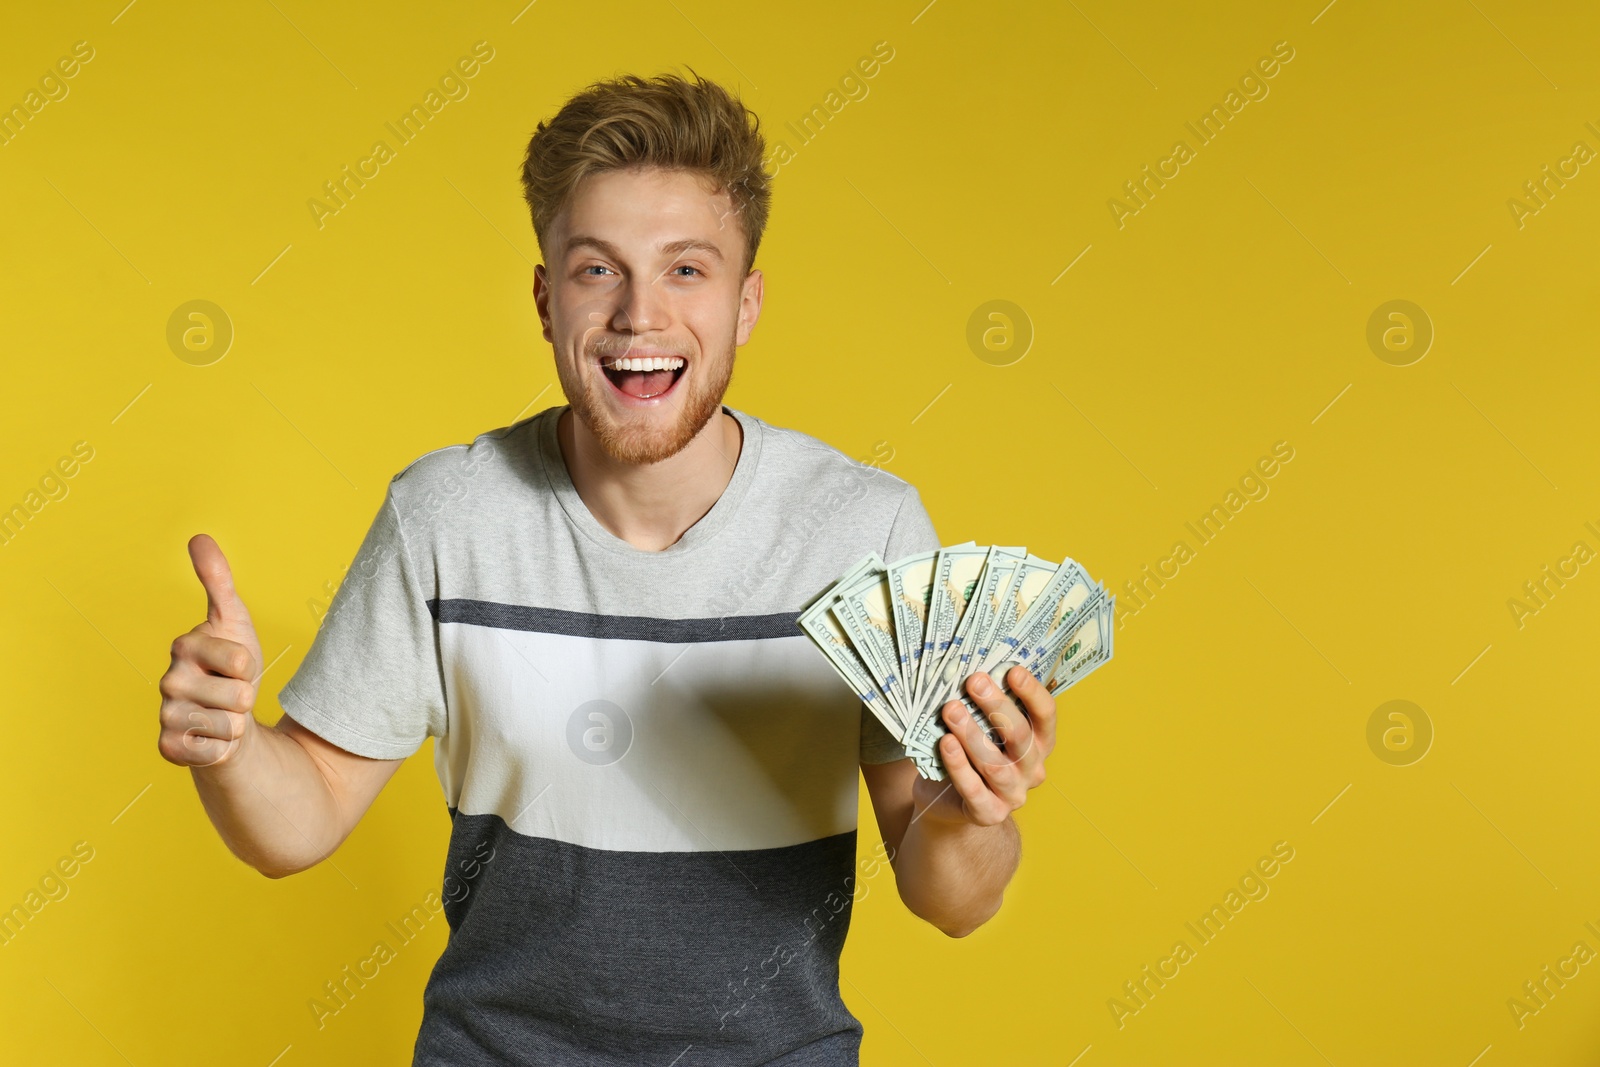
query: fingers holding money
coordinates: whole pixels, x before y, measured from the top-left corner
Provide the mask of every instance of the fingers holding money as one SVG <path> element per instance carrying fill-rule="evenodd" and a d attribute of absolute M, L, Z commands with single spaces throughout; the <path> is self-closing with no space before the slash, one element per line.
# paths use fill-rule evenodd
<path fill-rule="evenodd" d="M 962 704 L 955 702 L 945 707 L 945 721 L 957 742 L 966 763 L 980 775 L 987 789 L 1005 803 L 1007 812 L 1020 806 L 1025 798 L 1028 786 L 1021 773 L 1019 763 L 1011 748 L 1014 743 L 1020 752 L 1030 747 L 1031 738 L 1028 734 L 1025 720 L 985 674 L 970 678 L 968 688 L 974 701 L 990 721 L 1005 748 L 1001 748 L 989 739 L 982 726 Z M 948 742 L 942 742 L 941 752 L 949 752 Z M 981 677 L 987 685 L 977 682 Z"/>
<path fill-rule="evenodd" d="M 1006 729 L 1001 728 L 1007 752 L 1015 756 L 1022 767 L 1030 788 L 1042 783 L 1044 776 L 1044 760 L 1053 752 L 1056 729 L 1056 702 L 1054 696 L 1036 676 L 1022 666 L 1015 666 L 1006 674 L 1006 682 L 1015 701 L 1020 706 L 1029 736 L 1026 743 L 1017 743 Z"/>
<path fill-rule="evenodd" d="M 996 794 L 982 774 L 975 770 L 968 753 L 966 737 L 954 730 L 940 739 L 939 750 L 949 782 L 961 798 L 962 807 L 971 822 L 981 826 L 998 825 L 1009 816 L 1014 806 Z M 980 730 L 958 703 L 954 703 L 955 714 L 967 719 L 973 731 L 984 744 L 989 744 Z"/>

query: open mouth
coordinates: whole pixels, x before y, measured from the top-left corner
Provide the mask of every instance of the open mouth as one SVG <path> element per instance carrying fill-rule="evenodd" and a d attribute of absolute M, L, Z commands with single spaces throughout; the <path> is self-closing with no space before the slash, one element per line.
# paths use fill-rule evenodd
<path fill-rule="evenodd" d="M 686 370 L 686 359 L 676 355 L 615 358 L 602 360 L 600 366 L 606 378 L 617 391 L 631 398 L 645 400 L 657 398 L 671 391 Z"/>

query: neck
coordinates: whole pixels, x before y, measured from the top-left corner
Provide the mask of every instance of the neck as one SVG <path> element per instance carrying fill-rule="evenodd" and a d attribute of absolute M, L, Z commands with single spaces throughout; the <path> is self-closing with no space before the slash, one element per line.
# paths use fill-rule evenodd
<path fill-rule="evenodd" d="M 675 543 L 711 509 L 729 484 L 742 447 L 743 431 L 737 420 L 720 409 L 681 451 L 657 463 L 645 465 L 621 463 L 606 453 L 590 430 L 567 409 L 557 423 L 557 439 L 571 480 L 583 504 L 606 530 L 635 547 L 647 551 L 660 551 Z"/>

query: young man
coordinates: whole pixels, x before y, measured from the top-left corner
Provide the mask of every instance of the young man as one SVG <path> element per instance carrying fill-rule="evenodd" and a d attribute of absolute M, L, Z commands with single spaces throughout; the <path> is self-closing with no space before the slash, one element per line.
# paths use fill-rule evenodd
<path fill-rule="evenodd" d="M 442 893 L 451 935 L 426 987 L 416 1064 L 855 1064 L 862 1030 L 838 994 L 838 964 L 856 884 L 857 767 L 864 775 L 899 893 L 908 908 L 951 936 L 965 936 L 995 913 L 1019 857 L 1013 812 L 1042 780 L 1055 729 L 1052 696 L 1021 667 L 1007 678 L 1018 702 L 971 678 L 967 689 L 1004 737 L 1003 753 L 951 701 L 941 750 L 951 780 L 922 780 L 901 748 L 847 690 L 794 624 L 803 602 L 870 550 L 889 561 L 940 544 L 914 487 L 810 438 L 721 405 L 738 347 L 748 341 L 763 303 L 763 274 L 752 267 L 771 201 L 758 124 L 738 100 L 713 83 L 667 76 L 598 82 L 574 98 L 532 137 L 522 175 L 542 253 L 532 293 L 568 404 L 421 457 L 398 473 L 301 666 L 277 695 L 286 714 L 270 729 L 252 718 L 263 660 L 250 618 L 216 542 L 197 534 L 188 547 L 209 601 L 206 621 L 176 640 L 162 686 L 160 753 L 191 771 L 203 805 L 231 851 L 270 878 L 307 869 L 338 848 L 401 762 L 429 738 L 453 823 Z"/>

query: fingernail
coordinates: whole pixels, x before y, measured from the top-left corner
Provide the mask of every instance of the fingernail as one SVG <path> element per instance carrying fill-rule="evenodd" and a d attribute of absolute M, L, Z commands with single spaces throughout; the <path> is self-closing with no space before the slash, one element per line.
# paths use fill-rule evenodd
<path fill-rule="evenodd" d="M 992 689 L 992 682 L 986 674 L 980 674 L 974 680 L 971 687 L 974 693 L 982 695 L 989 693 Z"/>

